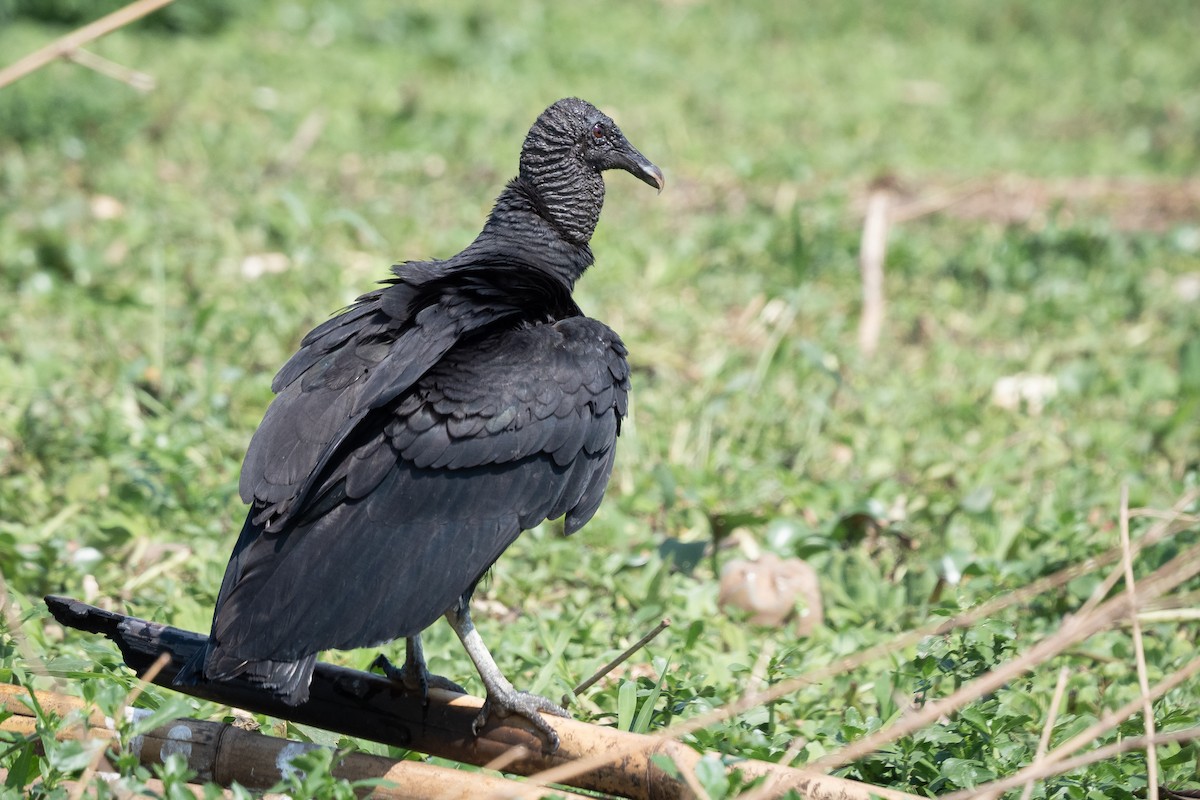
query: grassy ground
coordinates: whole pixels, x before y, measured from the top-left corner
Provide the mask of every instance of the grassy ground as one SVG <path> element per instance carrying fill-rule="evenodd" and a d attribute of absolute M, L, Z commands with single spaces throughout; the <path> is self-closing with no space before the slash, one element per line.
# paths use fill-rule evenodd
<path fill-rule="evenodd" d="M 0 92 L 0 560 L 12 610 L 0 633 L 0 678 L 25 680 L 38 659 L 97 703 L 113 703 L 129 684 L 112 649 L 46 624 L 39 596 L 66 593 L 184 627 L 203 631 L 242 511 L 235 492 L 241 455 L 270 397 L 269 380 L 308 329 L 383 277 L 391 261 L 452 254 L 475 235 L 535 115 L 554 98 L 575 93 L 610 110 L 633 142 L 668 174 L 663 195 L 616 175 L 594 247 L 599 263 L 578 287 L 581 305 L 624 335 L 635 366 L 635 403 L 606 505 L 583 533 L 563 541 L 552 524 L 524 536 L 499 563 L 484 590 L 480 628 L 517 684 L 556 697 L 667 614 L 676 624 L 627 673 L 644 695 L 663 676 L 654 729 L 738 697 L 760 652 L 772 652 L 765 679 L 776 682 L 1013 588 L 1114 545 L 1118 489 L 1127 483 L 1132 505 L 1165 508 L 1199 479 L 1200 313 L 1189 286 L 1200 270 L 1200 228 L 1185 223 L 1158 234 L 1119 232 L 1104 218 L 1055 217 L 1028 228 L 930 217 L 898 226 L 889 239 L 887 332 L 875 359 L 859 355 L 856 190 L 880 174 L 943 182 L 993 175 L 1182 177 L 1200 168 L 1200 59 L 1193 54 L 1200 7 L 1190 4 L 979 2 L 894 4 L 512 3 L 485 12 L 465 3 L 259 3 L 210 36 L 127 29 L 94 45 L 96 53 L 154 74 L 160 87 L 150 95 L 63 63 Z M 691 737 L 704 748 L 775 760 L 801 736 L 800 761 L 816 759 L 1021 651 L 1089 596 L 1099 576 L 1086 576 L 1026 607 L 918 646 Z M 1073 669 L 1056 743 L 1137 693 L 1127 631 L 1101 634 L 955 717 L 843 769 L 848 776 L 930 795 L 1012 772 L 1031 759 L 1059 664 Z M 783 556 L 802 556 L 820 572 L 827 626 L 811 638 L 749 626 L 717 609 L 716 571 L 734 552 L 674 561 L 739 527 Z M 1134 797 L 1144 790 L 1145 756 L 1133 754 L 1039 785 L 1033 797 Z M 1151 625 L 1146 644 L 1152 682 L 1194 657 L 1195 622 Z M 996 380 L 1019 373 L 1050 375 L 1059 389 L 1039 414 L 991 403 Z M 79 771 L 70 748 L 0 747 L 0 765 L 23 763 L 51 785 Z M 65 30 L 17 18 L 0 22 L 0 60 L 7 63 Z M 440 625 L 426 644 L 435 667 L 479 691 L 467 658 Z M 1154 705 L 1158 727 L 1196 725 L 1200 696 L 1193 681 Z M 1166 780 L 1194 787 L 1195 746 L 1160 748 Z M 589 692 L 584 712 L 609 720 L 617 713 L 620 680 Z M 1142 555 L 1140 575 L 1196 541 L 1195 528 Z M 328 655 L 362 668 L 373 651 Z M 175 704 L 168 693 L 148 692 L 146 704 Z M 1141 733 L 1136 717 L 1109 738 Z"/>

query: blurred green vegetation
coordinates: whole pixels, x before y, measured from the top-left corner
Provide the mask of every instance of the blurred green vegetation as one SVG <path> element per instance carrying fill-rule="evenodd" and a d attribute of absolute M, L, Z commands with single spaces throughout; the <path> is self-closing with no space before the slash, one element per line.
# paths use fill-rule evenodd
<path fill-rule="evenodd" d="M 1055 212 L 1027 227 L 934 215 L 895 226 L 888 245 L 886 337 L 872 360 L 858 354 L 860 189 L 880 174 L 917 186 L 1017 174 L 1040 178 L 1132 177 L 1171 182 L 1200 167 L 1200 6 L 1190 2 L 1057 4 L 1024 1 L 726 5 L 704 2 L 537 4 L 270 2 L 237 6 L 181 0 L 171 8 L 217 16 L 171 37 L 150 24 L 120 31 L 89 46 L 97 54 L 154 75 L 159 87 L 148 94 L 61 62 L 0 91 L 0 563 L 13 613 L 0 631 L 0 679 L 49 685 L 31 674 L 30 652 L 95 703 L 117 704 L 131 682 L 112 647 L 47 623 L 39 597 L 61 592 L 193 630 L 204 630 L 242 512 L 235 485 L 243 451 L 270 398 L 269 381 L 307 330 L 383 278 L 390 262 L 453 254 L 471 239 L 515 162 L 527 126 L 553 99 L 574 93 L 603 106 L 668 177 L 661 197 L 616 174 L 596 240 L 597 265 L 577 289 L 582 306 L 620 332 L 632 351 L 635 396 L 608 499 L 593 523 L 568 541 L 550 524 L 519 539 L 480 591 L 479 625 L 505 670 L 523 687 L 557 697 L 666 615 L 676 622 L 623 678 L 589 691 L 580 713 L 606 723 L 659 727 L 739 697 L 764 650 L 767 681 L 782 680 L 1112 547 L 1119 486 L 1128 483 L 1132 505 L 1166 508 L 1197 481 L 1200 313 L 1189 286 L 1200 276 L 1200 225 L 1168 218 L 1157 232 L 1125 231 L 1110 218 Z M 938 638 L 691 737 L 697 746 L 774 760 L 800 735 L 811 761 L 1021 651 L 1089 597 L 1098 576 L 968 631 Z M 842 772 L 917 793 L 945 792 L 1013 771 L 1032 758 L 1057 669 L 1045 669 Z M 710 545 L 739 527 L 782 556 L 803 556 L 821 575 L 827 626 L 810 639 L 748 625 L 717 608 L 716 572 L 734 553 Z M 1127 631 L 1098 635 L 1054 662 L 1075 668 L 1055 743 L 1137 694 Z M 1034 797 L 1137 797 L 1145 759 L 1136 754 L 1039 785 Z M 31 8 L 100 11 L 100 4 L 0 2 L 0 61 L 7 63 L 65 32 L 30 15 Z M 1146 644 L 1152 682 L 1194 657 L 1195 623 L 1149 625 Z M 79 773 L 69 752 L 40 756 L 27 741 L 0 745 L 0 764 L 54 784 Z M 1021 373 L 1053 377 L 1058 391 L 1038 414 L 992 403 L 996 381 Z M 435 626 L 426 644 L 434 668 L 479 691 L 471 666 L 447 630 Z M 1197 724 L 1194 681 L 1155 704 L 1160 729 Z M 1194 780 L 1194 745 L 1160 749 L 1172 785 Z M 1197 539 L 1194 528 L 1143 554 L 1142 573 Z M 141 703 L 212 714 L 214 708 L 149 690 Z M 690 569 L 674 568 L 670 555 L 688 544 L 710 547 Z M 328 653 L 327 658 L 364 668 L 374 652 Z M 703 776 L 714 798 L 738 792 L 715 773 Z"/>
<path fill-rule="evenodd" d="M 237 13 L 240 6 L 233 0 L 183 0 L 168 5 L 150 15 L 131 23 L 131 30 L 145 29 L 190 34 L 210 34 L 221 30 Z M 129 5 L 121 0 L 0 0 L 0 22 L 23 18 L 44 23 L 74 26 L 81 26 Z"/>

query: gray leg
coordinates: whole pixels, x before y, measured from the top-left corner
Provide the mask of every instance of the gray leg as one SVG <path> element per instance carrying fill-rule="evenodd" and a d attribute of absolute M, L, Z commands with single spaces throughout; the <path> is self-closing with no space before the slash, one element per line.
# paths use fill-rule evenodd
<path fill-rule="evenodd" d="M 397 668 L 381 653 L 371 665 L 371 669 L 379 669 L 390 679 L 403 685 L 407 691 L 418 693 L 427 703 L 429 686 L 462 694 L 466 694 L 465 690 L 457 684 L 443 677 L 432 674 L 428 671 L 424 657 L 420 635 L 406 638 L 406 657 L 403 667 Z"/>
<path fill-rule="evenodd" d="M 478 671 L 487 692 L 487 697 L 479 715 L 473 724 L 473 732 L 477 734 L 486 722 L 490 712 L 494 711 L 501 717 L 515 714 L 526 719 L 546 737 L 549 753 L 558 749 L 559 741 L 557 734 L 541 716 L 540 712 L 570 718 L 569 712 L 545 698 L 535 694 L 515 690 L 512 684 L 501 672 L 472 622 L 468 608 L 465 603 L 460 610 L 452 609 L 446 613 L 446 617 Z"/>

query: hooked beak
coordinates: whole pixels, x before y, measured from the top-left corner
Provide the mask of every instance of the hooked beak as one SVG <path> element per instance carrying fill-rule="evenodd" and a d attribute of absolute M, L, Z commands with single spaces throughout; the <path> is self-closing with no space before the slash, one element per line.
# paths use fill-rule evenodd
<path fill-rule="evenodd" d="M 619 156 L 617 166 L 645 183 L 654 187 L 661 193 L 665 185 L 665 181 L 662 171 L 626 141 L 625 146 Z"/>

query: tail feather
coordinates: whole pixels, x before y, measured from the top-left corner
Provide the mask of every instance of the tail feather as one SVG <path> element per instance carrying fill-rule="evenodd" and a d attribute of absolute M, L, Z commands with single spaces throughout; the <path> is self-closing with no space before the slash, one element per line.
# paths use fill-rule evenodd
<path fill-rule="evenodd" d="M 219 682 L 239 678 L 268 692 L 289 706 L 296 706 L 308 700 L 309 688 L 317 657 L 315 653 L 294 661 L 248 660 L 226 652 L 218 646 L 214 647 L 211 643 L 198 650 L 179 672 L 172 683 L 179 685 L 196 685 L 206 681 Z"/>

